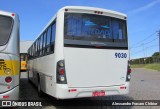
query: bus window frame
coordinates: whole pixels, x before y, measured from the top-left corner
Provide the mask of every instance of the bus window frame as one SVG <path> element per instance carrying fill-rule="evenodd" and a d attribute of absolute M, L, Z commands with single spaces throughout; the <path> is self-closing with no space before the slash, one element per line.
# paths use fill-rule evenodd
<path fill-rule="evenodd" d="M 29 58 L 27 59 L 32 59 L 45 56 L 50 54 L 54 53 L 55 40 L 56 34 L 56 17 L 55 19 L 42 33 L 34 42 L 29 49 L 31 51 L 28 51 L 28 53 L 31 52 L 29 55 Z M 48 46 L 47 44 L 47 36 L 48 28 L 51 28 L 50 33 L 50 38 Z M 52 43 L 53 36 L 52 38 L 53 30 L 52 32 L 53 28 L 54 26 L 54 39 Z M 47 48 L 49 48 L 49 50 L 47 53 Z M 36 46 L 37 48 L 37 52 L 36 51 Z M 52 51 L 52 47 L 53 45 L 53 49 Z M 36 55 L 38 53 L 37 57 Z"/>

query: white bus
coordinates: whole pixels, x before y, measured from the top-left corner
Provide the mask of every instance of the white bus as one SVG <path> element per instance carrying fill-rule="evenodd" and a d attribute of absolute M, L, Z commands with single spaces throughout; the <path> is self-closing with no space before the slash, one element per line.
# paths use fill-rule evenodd
<path fill-rule="evenodd" d="M 19 66 L 20 66 L 19 61 L 19 23 L 19 18 L 17 14 L 3 11 L 0 11 L 0 100 L 18 100 L 19 98 L 19 71 L 20 73 Z"/>
<path fill-rule="evenodd" d="M 38 95 L 41 96 L 43 92 L 48 94 L 56 98 L 61 99 L 77 98 L 84 97 L 103 96 L 114 95 L 127 94 L 129 91 L 130 71 L 131 72 L 128 61 L 129 59 L 128 38 L 127 35 L 127 18 L 124 14 L 117 12 L 109 10 L 97 8 L 90 7 L 72 6 L 66 6 L 59 10 L 55 16 L 51 20 L 36 39 L 31 47 L 29 48 L 28 53 L 29 58 L 28 63 L 28 75 L 29 81 L 33 82 L 38 88 Z"/>

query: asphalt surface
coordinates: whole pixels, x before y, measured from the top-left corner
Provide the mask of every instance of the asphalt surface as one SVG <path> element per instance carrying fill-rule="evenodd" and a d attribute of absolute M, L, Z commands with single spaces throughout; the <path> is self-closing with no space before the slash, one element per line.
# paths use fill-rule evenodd
<path fill-rule="evenodd" d="M 27 82 L 27 73 L 25 72 L 21 72 L 20 91 L 20 100 L 44 100 L 47 105 L 48 106 L 36 107 L 16 107 L 16 109 L 76 109 L 74 108 L 83 109 L 107 109 L 160 109 L 160 106 L 102 106 L 98 104 L 101 103 L 106 103 L 103 101 L 108 100 L 160 100 L 160 72 L 152 70 L 140 69 L 132 69 L 132 72 L 130 86 L 130 92 L 128 95 L 118 96 L 112 96 L 93 98 L 83 98 L 79 100 L 88 100 L 90 101 L 96 105 L 97 103 L 97 106 L 62 106 L 55 104 L 60 101 L 58 101 L 54 98 L 48 95 L 44 95 L 44 97 L 40 98 L 38 96 L 37 92 L 37 88 L 32 84 Z M 63 102 L 66 102 L 66 100 L 63 100 Z M 51 101 L 56 101 L 56 103 L 54 102 Z M 74 102 L 74 99 L 73 100 Z M 78 102 L 77 103 L 78 105 Z M 93 100 L 93 102 L 92 101 Z"/>

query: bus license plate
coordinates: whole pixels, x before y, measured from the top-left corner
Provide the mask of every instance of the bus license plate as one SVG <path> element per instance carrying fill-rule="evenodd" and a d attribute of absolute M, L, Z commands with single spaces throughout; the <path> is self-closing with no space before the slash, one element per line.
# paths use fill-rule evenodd
<path fill-rule="evenodd" d="M 94 91 L 93 93 L 92 91 L 92 96 L 105 96 L 105 91 Z"/>

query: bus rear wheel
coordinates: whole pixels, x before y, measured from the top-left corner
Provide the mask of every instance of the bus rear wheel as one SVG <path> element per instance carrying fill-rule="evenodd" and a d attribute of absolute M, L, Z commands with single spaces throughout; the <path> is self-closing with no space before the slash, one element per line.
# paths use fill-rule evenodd
<path fill-rule="evenodd" d="M 27 75 L 28 79 L 27 77 L 29 83 L 31 83 L 31 80 L 29 79 L 29 71 L 27 69 L 26 73 L 27 71 Z"/>
<path fill-rule="evenodd" d="M 38 75 L 38 88 L 37 86 L 38 90 L 38 96 L 41 97 L 43 96 L 43 93 L 41 89 L 40 81 L 40 77 Z"/>

